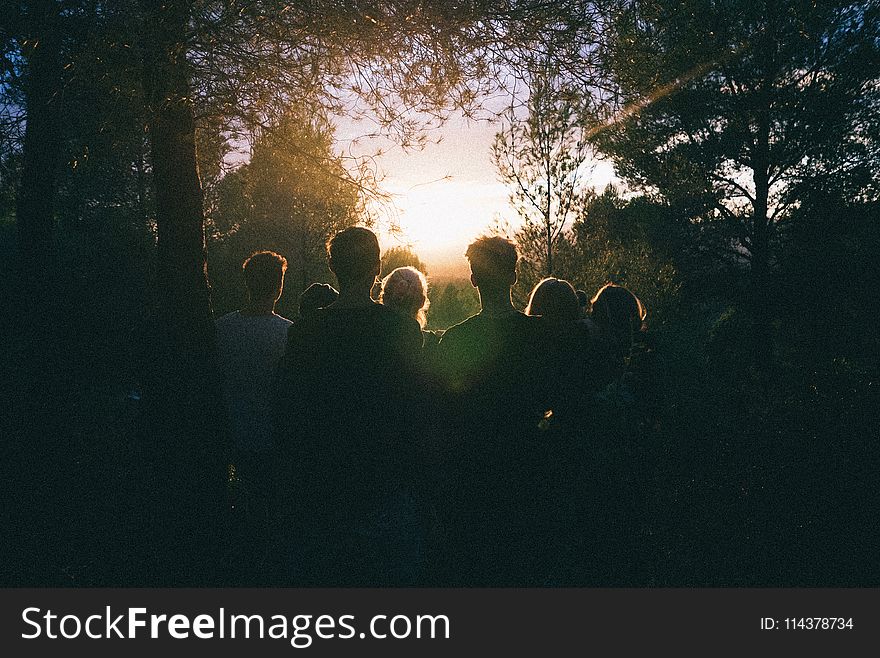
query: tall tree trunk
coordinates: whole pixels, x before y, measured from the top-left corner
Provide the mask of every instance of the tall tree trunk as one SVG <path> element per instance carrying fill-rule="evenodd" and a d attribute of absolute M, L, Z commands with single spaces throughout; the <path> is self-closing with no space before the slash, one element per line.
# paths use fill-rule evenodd
<path fill-rule="evenodd" d="M 545 147 L 544 160 L 547 190 L 546 191 L 545 223 L 547 242 L 547 252 L 546 275 L 549 277 L 553 275 L 553 253 L 552 236 L 553 232 L 552 219 L 552 187 L 551 170 L 552 164 L 551 147 L 548 136 Z"/>
<path fill-rule="evenodd" d="M 145 228 L 148 226 L 149 216 L 147 205 L 146 168 L 143 140 L 139 140 L 139 150 L 136 161 L 137 203 L 141 221 L 143 222 L 141 228 Z"/>
<path fill-rule="evenodd" d="M 157 270 L 160 308 L 171 347 L 188 365 L 203 369 L 214 359 L 215 343 L 207 269 L 202 190 L 197 167 L 194 118 L 186 53 L 186 36 L 190 2 L 164 2 L 153 14 L 155 39 L 148 67 L 148 96 L 150 104 L 149 134 L 151 145 L 157 228 Z"/>
<path fill-rule="evenodd" d="M 750 240 L 751 271 L 750 304 L 755 323 L 755 350 L 756 362 L 763 373 L 768 373 L 773 364 L 773 311 L 769 286 L 770 233 L 769 218 L 769 131 L 769 107 L 764 107 L 759 111 L 757 119 L 757 132 L 752 160 L 755 193 Z"/>
<path fill-rule="evenodd" d="M 47 256 L 54 252 L 54 207 L 60 148 L 60 101 L 62 89 L 62 69 L 57 3 L 52 0 L 34 0 L 28 3 L 24 26 L 27 36 L 22 50 L 28 68 L 25 83 L 26 125 L 23 149 L 23 163 L 20 188 L 17 198 L 16 221 L 19 263 L 24 285 L 22 291 L 25 302 L 39 300 L 47 285 L 47 277 L 50 271 Z"/>
<path fill-rule="evenodd" d="M 769 203 L 769 168 L 767 154 L 767 138 L 766 134 L 758 139 L 759 144 L 755 154 L 753 179 L 755 190 L 755 201 L 753 209 L 750 252 L 751 260 L 751 274 L 754 293 L 760 295 L 766 294 L 769 263 L 769 221 L 768 217 Z"/>
<path fill-rule="evenodd" d="M 547 242 L 546 265 L 546 276 L 551 277 L 553 274 L 553 259 L 552 236 L 552 230 L 551 219 L 548 214 L 545 218 L 546 238 Z"/>
<path fill-rule="evenodd" d="M 148 121 L 158 238 L 157 257 L 156 369 L 147 391 L 156 462 L 162 536 L 156 541 L 170 584 L 204 584 L 214 581 L 216 533 L 224 500 L 224 458 L 219 438 L 221 410 L 216 362 L 216 342 L 207 274 L 202 191 L 196 165 L 195 124 L 185 46 L 191 2 L 177 0 L 160 3 L 145 2 L 147 51 L 145 66 L 145 88 L 150 107 Z"/>
<path fill-rule="evenodd" d="M 0 495 L 5 495 L 10 519 L 4 526 L 10 532 L 4 543 L 11 549 L 6 563 L 16 566 L 12 574 L 20 586 L 47 585 L 59 583 L 61 544 L 58 540 L 61 502 L 69 502 L 69 490 L 63 498 L 57 485 L 64 472 L 65 442 L 59 439 L 65 428 L 59 424 L 59 399 L 66 393 L 59 367 L 63 351 L 59 347 L 63 333 L 61 304 L 55 259 L 54 212 L 61 143 L 60 103 L 63 84 L 58 4 L 53 0 L 32 0 L 3 8 L 5 27 L 21 40 L 22 57 L 25 64 L 24 97 L 26 124 L 23 144 L 21 179 L 16 199 L 17 281 L 9 286 L 10 298 L 4 300 L 4 317 L 9 319 L 0 328 L 5 360 L 2 369 L 6 385 L 0 397 L 3 412 L 2 429 L 6 449 L 0 479 Z M 41 330 L 33 330 L 37 318 Z"/>

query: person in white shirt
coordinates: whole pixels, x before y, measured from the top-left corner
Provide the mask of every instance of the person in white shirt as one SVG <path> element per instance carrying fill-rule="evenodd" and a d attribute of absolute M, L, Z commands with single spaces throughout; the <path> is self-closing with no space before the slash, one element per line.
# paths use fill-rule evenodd
<path fill-rule="evenodd" d="M 273 385 L 278 364 L 284 352 L 291 321 L 275 313 L 275 305 L 282 293 L 287 261 L 282 255 L 269 251 L 261 251 L 253 254 L 243 262 L 242 268 L 248 291 L 248 302 L 242 309 L 223 316 L 216 321 L 223 391 L 236 450 L 252 453 L 260 453 L 270 450 L 274 445 L 271 408 Z"/>
<path fill-rule="evenodd" d="M 275 305 L 282 293 L 287 262 L 284 257 L 271 251 L 258 251 L 243 262 L 242 269 L 248 292 L 248 302 L 242 309 L 223 316 L 216 321 L 222 389 L 228 418 L 228 425 L 235 450 L 233 461 L 236 477 L 243 495 L 235 496 L 234 505 L 249 507 L 250 517 L 258 525 L 268 529 L 274 489 L 272 476 L 275 442 L 272 411 L 277 367 L 286 347 L 287 333 L 292 321 L 275 313 Z"/>

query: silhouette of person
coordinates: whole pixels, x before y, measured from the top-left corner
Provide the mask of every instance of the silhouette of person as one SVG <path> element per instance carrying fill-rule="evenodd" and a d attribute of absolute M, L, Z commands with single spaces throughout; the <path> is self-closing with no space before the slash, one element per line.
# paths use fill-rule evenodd
<path fill-rule="evenodd" d="M 627 404 L 632 410 L 644 415 L 643 421 L 651 420 L 659 412 L 660 394 L 656 387 L 656 334 L 648 331 L 646 320 L 647 310 L 639 298 L 625 287 L 610 283 L 602 287 L 592 299 L 592 316 L 610 352 L 617 382 L 615 394 L 618 400 Z"/>
<path fill-rule="evenodd" d="M 426 276 L 414 267 L 400 267 L 392 271 L 382 280 L 379 297 L 381 303 L 406 317 L 414 318 L 422 328 L 423 346 L 421 362 L 418 370 L 419 382 L 412 400 L 413 429 L 432 438 L 436 435 L 437 410 L 441 392 L 437 387 L 433 376 L 437 355 L 437 348 L 442 332 L 425 330 L 427 322 L 426 313 L 430 304 L 428 297 L 428 285 Z M 422 448 L 421 464 L 423 471 L 419 479 L 422 485 L 416 493 L 426 516 L 427 547 L 430 551 L 438 546 L 436 539 L 440 528 L 436 509 L 432 508 L 436 503 L 437 476 L 441 473 L 442 457 L 441 445 L 435 440 L 428 440 Z M 434 562 L 430 556 L 426 556 L 426 562 Z"/>
<path fill-rule="evenodd" d="M 568 281 L 550 277 L 539 282 L 532 291 L 525 312 L 538 318 L 541 324 L 539 351 L 541 355 L 542 379 L 546 393 L 542 443 L 548 446 L 548 471 L 553 474 L 548 486 L 551 503 L 546 506 L 544 520 L 547 531 L 545 554 L 553 566 L 552 572 L 558 581 L 567 582 L 576 574 L 584 574 L 584 554 L 590 554 L 590 563 L 596 554 L 589 540 L 601 526 L 589 514 L 596 506 L 587 469 L 597 461 L 592 453 L 602 429 L 594 424 L 595 395 L 610 381 L 611 371 L 606 348 L 583 322 L 577 293 Z"/>
<path fill-rule="evenodd" d="M 581 314 L 580 301 L 575 290 L 568 281 L 552 277 L 547 277 L 540 281 L 532 290 L 525 313 L 531 316 L 540 316 L 555 323 L 564 323 L 571 324 L 577 322 Z"/>
<path fill-rule="evenodd" d="M 320 283 L 313 283 L 301 293 L 299 304 L 299 312 L 300 316 L 304 316 L 326 307 L 335 302 L 338 298 L 339 294 L 337 290 L 328 284 Z"/>
<path fill-rule="evenodd" d="M 248 301 L 242 309 L 223 316 L 216 321 L 222 391 L 234 450 L 232 460 L 241 495 L 233 502 L 239 510 L 247 510 L 245 535 L 242 539 L 249 555 L 240 559 L 240 570 L 247 571 L 265 560 L 272 514 L 274 493 L 273 469 L 275 441 L 272 413 L 272 403 L 276 370 L 285 348 L 290 321 L 274 312 L 275 305 L 282 293 L 287 262 L 284 257 L 271 251 L 258 251 L 243 261 L 242 269 L 248 293 Z"/>
<path fill-rule="evenodd" d="M 248 293 L 248 301 L 242 309 L 222 316 L 216 322 L 223 392 L 233 437 L 238 456 L 252 462 L 267 454 L 274 446 L 271 404 L 276 369 L 285 349 L 287 334 L 291 321 L 275 313 L 275 305 L 282 293 L 287 261 L 282 255 L 269 251 L 259 251 L 248 257 L 241 265 Z"/>
<path fill-rule="evenodd" d="M 407 266 L 398 268 L 389 273 L 382 281 L 379 302 L 405 316 L 415 319 L 421 327 L 425 349 L 432 350 L 438 345 L 441 333 L 426 330 L 427 320 L 427 311 L 430 305 L 428 297 L 428 284 L 426 276 L 416 268 Z"/>
<path fill-rule="evenodd" d="M 546 369 L 542 376 L 547 394 L 545 416 L 547 420 L 558 421 L 561 417 L 565 420 L 577 420 L 583 414 L 593 395 L 606 386 L 611 376 L 607 352 L 599 338 L 595 337 L 590 327 L 582 322 L 580 300 L 573 286 L 567 281 L 552 277 L 548 277 L 539 282 L 532 290 L 525 313 L 530 316 L 540 317 L 541 327 L 539 351 L 543 356 L 543 365 Z"/>
<path fill-rule="evenodd" d="M 364 228 L 352 227 L 336 235 L 328 245 L 330 268 L 339 281 L 339 297 L 333 304 L 300 317 L 289 329 L 287 347 L 280 369 L 277 414 L 280 436 L 285 496 L 284 525 L 290 540 L 281 556 L 287 579 L 302 585 L 337 585 L 358 586 L 411 583 L 417 575 L 421 558 L 420 520 L 413 500 L 410 478 L 417 476 L 413 464 L 417 459 L 407 411 L 414 386 L 412 374 L 423 343 L 419 323 L 373 301 L 369 295 L 380 271 L 380 250 L 375 234 Z"/>
<path fill-rule="evenodd" d="M 640 300 L 626 288 L 609 282 L 599 289 L 591 301 L 591 318 L 599 329 L 601 335 L 611 350 L 613 355 L 620 365 L 630 355 L 634 340 L 642 330 L 647 313 Z"/>
<path fill-rule="evenodd" d="M 602 459 L 593 461 L 600 467 L 590 479 L 597 493 L 589 507 L 593 525 L 601 529 L 589 549 L 596 557 L 591 574 L 584 570 L 588 584 L 643 582 L 649 576 L 645 570 L 659 549 L 652 535 L 644 533 L 644 528 L 655 522 L 647 512 L 645 503 L 654 495 L 647 480 L 633 475 L 648 467 L 645 459 L 654 446 L 642 442 L 642 429 L 651 424 L 661 397 L 657 382 L 653 346 L 646 333 L 646 310 L 640 299 L 625 287 L 610 283 L 602 287 L 592 299 L 592 318 L 598 327 L 609 355 L 612 382 L 598 396 L 597 423 L 605 429 L 595 443 L 604 442 Z"/>
<path fill-rule="evenodd" d="M 540 581 L 535 561 L 541 536 L 539 511 L 546 479 L 535 435 L 542 408 L 541 391 L 535 376 L 541 373 L 535 348 L 539 321 L 516 310 L 511 302 L 511 288 L 516 282 L 517 253 L 514 244 L 501 237 L 480 237 L 468 247 L 466 254 L 471 266 L 471 283 L 479 290 L 481 312 L 446 330 L 438 347 L 439 377 L 448 397 L 446 418 L 448 473 L 440 505 L 448 535 L 448 550 L 445 579 L 456 584 L 509 585 Z"/>
<path fill-rule="evenodd" d="M 536 330 L 535 321 L 514 308 L 511 298 L 511 288 L 516 282 L 517 251 L 513 243 L 501 237 L 483 237 L 470 244 L 466 253 L 471 269 L 471 282 L 478 290 L 481 308 L 479 313 L 448 329 L 441 340 L 439 348 L 444 383 L 450 392 L 480 407 L 480 416 L 490 419 L 489 424 L 529 414 L 529 401 L 521 398 L 529 378 L 527 374 Z"/>

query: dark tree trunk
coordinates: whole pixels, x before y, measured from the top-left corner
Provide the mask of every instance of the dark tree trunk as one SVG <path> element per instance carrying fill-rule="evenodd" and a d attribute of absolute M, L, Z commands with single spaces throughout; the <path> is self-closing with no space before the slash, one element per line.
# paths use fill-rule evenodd
<path fill-rule="evenodd" d="M 147 207 L 147 198 L 146 167 L 144 152 L 144 144 L 142 139 L 138 149 L 140 149 L 136 161 L 137 201 L 140 218 L 143 223 L 141 227 L 145 229 L 148 227 L 149 215 Z"/>
<path fill-rule="evenodd" d="M 0 329 L 5 359 L 2 367 L 5 385 L 0 397 L 3 412 L 0 427 L 6 448 L 0 474 L 0 493 L 9 504 L 3 506 L 9 515 L 4 543 L 10 549 L 5 563 L 12 566 L 9 583 L 25 586 L 58 584 L 63 541 L 58 540 L 60 504 L 70 502 L 70 491 L 62 499 L 57 484 L 64 472 L 65 441 L 58 440 L 64 429 L 57 424 L 59 392 L 63 394 L 63 377 L 59 377 L 61 300 L 57 286 L 54 235 L 54 209 L 61 144 L 59 108 L 63 84 L 58 9 L 55 0 L 33 0 L 0 9 L 9 33 L 19 37 L 25 66 L 24 99 L 26 125 L 23 143 L 21 179 L 16 199 L 16 282 L 8 284 L 9 297 L 3 299 L 4 324 Z M 41 330 L 33 329 L 36 317 Z"/>
<path fill-rule="evenodd" d="M 549 217 L 546 219 L 547 239 L 547 257 L 546 276 L 553 276 L 554 269 L 553 258 L 552 229 Z"/>
<path fill-rule="evenodd" d="M 752 157 L 753 179 L 755 193 L 750 240 L 751 271 L 750 306 L 754 318 L 755 334 L 755 351 L 756 363 L 762 372 L 767 373 L 773 366 L 773 307 L 771 300 L 769 277 L 770 256 L 769 193 L 770 163 L 769 158 L 769 107 L 764 107 L 759 113 L 757 119 L 757 133 Z"/>
<path fill-rule="evenodd" d="M 216 342 L 207 274 L 202 193 L 197 167 L 194 117 L 186 52 L 190 2 L 177 1 L 161 3 L 145 2 L 147 51 L 145 66 L 145 88 L 150 108 L 148 121 L 157 228 L 157 311 L 155 315 L 155 368 L 147 388 L 147 417 L 154 449 L 161 523 L 157 545 L 169 584 L 206 584 L 215 580 L 219 519 L 225 499 L 225 456 L 221 447 L 218 419 L 222 417 L 216 363 Z"/>
<path fill-rule="evenodd" d="M 189 2 L 166 2 L 153 14 L 155 39 L 147 69 L 150 110 L 149 129 L 157 227 L 157 271 L 160 309 L 171 348 L 188 364 L 200 368 L 208 366 L 213 359 L 215 346 L 210 295 L 207 273 L 202 191 L 197 168 L 195 138 L 195 125 L 186 57 L 186 37 Z"/>
<path fill-rule="evenodd" d="M 550 154 L 551 147 L 546 143 L 545 162 L 544 160 L 547 190 L 546 193 L 546 205 L 544 218 L 546 231 L 547 243 L 547 251 L 546 276 L 553 276 L 553 250 L 552 237 L 553 233 L 552 220 L 552 182 L 551 174 L 552 160 Z"/>
<path fill-rule="evenodd" d="M 45 290 L 50 267 L 48 256 L 54 252 L 54 207 L 60 145 L 60 104 L 62 89 L 62 68 L 57 3 L 52 0 L 35 0 L 28 3 L 24 26 L 27 34 L 23 49 L 27 67 L 27 76 L 25 83 L 26 126 L 23 149 L 23 162 L 20 189 L 17 197 L 16 220 L 19 263 L 24 285 L 22 291 L 25 300 L 38 300 L 40 290 Z"/>
<path fill-rule="evenodd" d="M 755 201 L 753 210 L 750 253 L 751 257 L 751 273 L 755 294 L 765 294 L 768 282 L 769 254 L 769 222 L 768 217 L 769 195 L 769 168 L 767 158 L 767 148 L 766 139 L 759 138 L 759 143 L 754 162 L 754 171 Z"/>

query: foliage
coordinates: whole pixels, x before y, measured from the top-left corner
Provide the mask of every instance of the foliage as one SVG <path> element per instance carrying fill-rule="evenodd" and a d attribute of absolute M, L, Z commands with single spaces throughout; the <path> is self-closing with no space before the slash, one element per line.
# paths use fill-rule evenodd
<path fill-rule="evenodd" d="M 516 234 L 522 255 L 535 268 L 539 262 L 545 276 L 555 274 L 554 254 L 557 243 L 574 215 L 585 191 L 583 183 L 591 170 L 589 162 L 591 154 L 587 113 L 583 92 L 562 76 L 557 64 L 548 51 L 531 56 L 526 60 L 523 74 L 528 90 L 524 117 L 514 102 L 505 114 L 506 127 L 496 135 L 492 152 L 494 162 L 501 180 L 510 190 L 509 200 L 523 224 Z"/>
<path fill-rule="evenodd" d="M 445 329 L 461 322 L 480 311 L 479 299 L 476 291 L 468 279 L 454 279 L 442 280 L 430 281 L 429 296 L 431 303 L 428 313 L 428 328 L 433 329 Z"/>
<path fill-rule="evenodd" d="M 774 308 L 784 340 L 780 357 L 783 361 L 812 364 L 816 367 L 811 376 L 830 368 L 833 361 L 848 362 L 854 371 L 876 372 L 880 359 L 880 340 L 873 326 L 873 317 L 880 302 L 880 274 L 876 265 L 876 255 L 880 249 L 880 203 L 842 203 L 832 200 L 823 206 L 810 206 L 786 234 L 786 248 L 781 257 L 777 283 L 779 293 L 774 298 Z"/>
<path fill-rule="evenodd" d="M 299 293 L 314 281 L 331 281 L 332 277 L 326 265 L 326 242 L 339 230 L 366 220 L 358 185 L 335 152 L 332 127 L 326 119 L 289 113 L 275 125 L 265 130 L 253 147 L 250 162 L 227 174 L 217 186 L 216 209 L 210 215 L 212 234 L 210 271 L 221 309 L 236 305 L 228 285 L 239 280 L 238 270 L 242 261 L 256 249 L 271 249 L 287 257 L 288 263 L 283 310 L 295 313 Z"/>
<path fill-rule="evenodd" d="M 368 116 L 407 146 L 419 145 L 419 128 L 455 104 L 470 112 L 489 89 L 534 72 L 521 64 L 543 54 L 549 38 L 560 81 L 596 96 L 620 95 L 597 139 L 640 197 L 613 191 L 573 201 L 569 227 L 556 237 L 553 270 L 591 293 L 609 279 L 629 286 L 646 302 L 652 329 L 660 329 L 656 352 L 658 412 L 651 422 L 625 423 L 626 410 L 585 415 L 547 446 L 576 446 L 558 460 L 586 474 L 561 505 L 584 503 L 592 519 L 613 518 L 641 554 L 609 553 L 616 564 L 644 566 L 646 573 L 614 574 L 605 585 L 877 585 L 875 499 L 878 337 L 875 329 L 880 215 L 877 208 L 876 3 L 696 1 L 611 3 L 607 49 L 593 47 L 594 5 L 581 1 L 481 3 L 239 2 L 160 3 L 190 9 L 182 42 L 191 94 L 182 99 L 194 112 L 200 172 L 208 218 L 210 271 L 218 313 L 244 301 L 239 265 L 253 248 L 276 248 L 292 262 L 281 312 L 292 316 L 298 289 L 311 280 L 331 280 L 323 261 L 324 240 L 334 229 L 364 220 L 364 198 L 374 190 L 364 170 L 334 152 L 331 113 Z M 169 525 L 167 508 L 185 508 L 196 486 L 173 487 L 171 442 L 152 450 L 157 427 L 179 423 L 178 439 L 202 462 L 209 418 L 212 406 L 149 409 L 140 384 L 160 353 L 148 330 L 158 286 L 146 284 L 155 253 L 156 192 L 153 175 L 156 159 L 143 128 L 156 108 L 145 99 L 151 71 L 145 51 L 156 35 L 147 2 L 63 2 L 59 66 L 42 92 L 64 109 L 53 177 L 42 190 L 58 198 L 52 218 L 60 257 L 48 253 L 34 263 L 56 277 L 34 297 L 40 314 L 16 312 L 11 218 L 23 159 L 21 133 L 38 27 L 32 8 L 61 6 L 49 0 L 11 4 L 0 37 L 0 250 L 4 254 L 5 374 L 13 401 L 0 423 L 8 439 L 12 584 L 163 585 L 162 570 L 192 575 L 173 541 L 209 524 L 200 513 Z M 762 246 L 758 172 L 766 172 L 768 243 L 773 249 L 766 302 L 775 330 L 769 373 L 761 372 L 756 318 L 741 294 L 749 279 L 737 264 Z M 429 326 L 444 329 L 479 310 L 477 293 L 467 280 L 431 280 Z M 517 301 L 546 270 L 540 233 L 519 236 L 525 255 Z M 231 144 L 253 143 L 250 161 L 225 174 Z M 607 56 L 607 86 L 588 76 L 599 55 Z M 390 251 L 385 264 L 419 264 L 415 254 Z M 601 560 L 601 550 L 574 554 L 587 570 Z M 159 383 L 174 394 L 188 387 L 168 378 Z M 20 343 L 30 333 L 37 349 L 29 355 Z M 196 370 L 181 379 L 203 384 Z M 46 331 L 31 331 L 36 316 Z"/>
<path fill-rule="evenodd" d="M 686 279 L 699 273 L 699 264 L 689 257 L 687 249 L 688 238 L 676 214 L 667 207 L 643 197 L 624 199 L 612 185 L 601 194 L 588 197 L 578 205 L 575 219 L 570 230 L 561 235 L 558 245 L 556 276 L 567 279 L 591 296 L 604 284 L 612 282 L 629 287 L 646 305 L 653 318 L 669 317 L 676 308 Z M 519 280 L 513 294 L 517 301 L 524 303 L 533 287 L 544 275 L 528 258 L 520 264 Z"/>
<path fill-rule="evenodd" d="M 613 157 L 618 173 L 631 183 L 686 209 L 691 218 L 720 233 L 729 255 L 750 260 L 761 277 L 781 231 L 801 203 L 817 189 L 832 189 L 851 199 L 877 195 L 878 147 L 876 127 L 880 110 L 880 15 L 876 4 L 798 0 L 775 2 L 689 0 L 685 2 L 654 1 L 625 3 L 612 19 L 605 70 L 619 92 L 619 105 L 609 110 L 605 127 L 597 133 L 597 147 Z"/>
<path fill-rule="evenodd" d="M 427 266 L 421 261 L 416 253 L 408 247 L 402 246 L 396 246 L 385 250 L 382 255 L 382 266 L 380 278 L 383 278 L 392 271 L 400 267 L 410 266 L 420 271 L 427 276 L 428 272 Z"/>
<path fill-rule="evenodd" d="M 668 210 L 643 198 L 622 200 L 612 188 L 608 188 L 603 194 L 593 198 L 582 207 L 573 227 L 573 241 L 567 253 L 566 266 L 571 273 L 573 282 L 592 296 L 605 283 L 612 282 L 628 287 L 645 303 L 652 317 L 668 315 L 677 305 L 683 277 L 690 272 L 682 272 L 684 262 L 664 250 L 664 244 L 657 234 L 661 234 L 668 239 L 674 231 L 674 220 Z"/>

